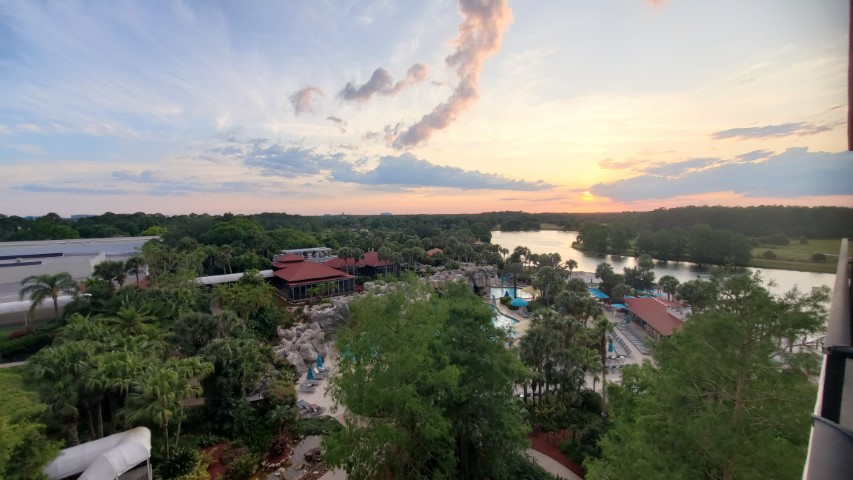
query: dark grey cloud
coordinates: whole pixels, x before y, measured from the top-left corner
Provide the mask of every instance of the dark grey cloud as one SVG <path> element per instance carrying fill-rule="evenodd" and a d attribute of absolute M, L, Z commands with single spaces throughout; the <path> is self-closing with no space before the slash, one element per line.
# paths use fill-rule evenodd
<path fill-rule="evenodd" d="M 512 19 L 512 14 L 507 0 L 459 0 L 459 9 L 464 21 L 459 27 L 459 33 L 454 42 L 456 50 L 444 60 L 448 67 L 455 69 L 459 82 L 448 99 L 440 104 L 394 139 L 391 144 L 394 148 L 402 149 L 416 145 L 428 140 L 436 132 L 447 128 L 461 113 L 469 108 L 479 97 L 480 92 L 479 79 L 483 64 L 488 57 L 499 51 L 503 35 Z"/>
<path fill-rule="evenodd" d="M 750 197 L 766 197 L 793 198 L 809 196 L 853 195 L 853 152 L 832 153 L 822 152 L 810 152 L 805 148 L 790 148 L 784 152 L 769 157 L 766 161 L 749 163 L 744 162 L 728 163 L 721 159 L 714 159 L 723 165 L 687 173 L 677 178 L 669 178 L 659 175 L 647 174 L 610 183 L 599 183 L 589 189 L 595 195 L 627 202 L 650 199 L 662 199 L 681 196 L 730 191 Z"/>
<path fill-rule="evenodd" d="M 663 176 L 667 177 L 681 175 L 689 171 L 709 166 L 720 161 L 715 158 L 694 158 L 678 162 L 658 164 L 644 168 L 643 171 L 649 174 Z"/>
<path fill-rule="evenodd" d="M 716 140 L 732 138 L 739 138 L 743 139 L 756 138 L 766 138 L 792 136 L 807 136 L 831 130 L 832 127 L 824 125 L 818 125 L 802 122 L 796 123 L 789 123 L 778 125 L 771 125 L 756 127 L 735 128 L 713 133 L 712 138 Z"/>
<path fill-rule="evenodd" d="M 441 187 L 471 190 L 489 189 L 495 190 L 535 191 L 553 188 L 553 186 L 542 181 L 531 182 L 511 179 L 500 175 L 462 169 L 455 167 L 437 165 L 408 154 L 397 156 L 382 156 L 376 169 L 360 172 L 352 169 L 332 172 L 332 180 L 369 185 L 394 185 L 410 187 Z"/>
<path fill-rule="evenodd" d="M 84 195 L 122 195 L 134 193 L 127 190 L 108 187 L 80 187 L 68 185 L 54 185 L 32 184 L 25 184 L 14 188 L 21 190 L 32 192 L 49 193 L 64 193 Z"/>
<path fill-rule="evenodd" d="M 735 157 L 743 161 L 750 162 L 766 158 L 774 154 L 776 152 L 765 150 L 757 150 L 739 155 Z"/>
<path fill-rule="evenodd" d="M 368 81 L 365 84 L 358 86 L 350 81 L 342 90 L 339 95 L 344 101 L 356 101 L 360 102 L 367 101 L 375 95 L 390 96 L 396 95 L 405 88 L 426 78 L 428 70 L 427 66 L 418 62 L 408 70 L 405 78 L 395 83 L 391 74 L 385 69 L 381 67 L 375 70 Z"/>
<path fill-rule="evenodd" d="M 299 115 L 303 113 L 313 113 L 314 109 L 314 105 L 318 96 L 322 97 L 324 95 L 320 87 L 310 86 L 302 89 L 296 92 L 290 96 L 290 101 L 294 109 L 295 114 Z"/>

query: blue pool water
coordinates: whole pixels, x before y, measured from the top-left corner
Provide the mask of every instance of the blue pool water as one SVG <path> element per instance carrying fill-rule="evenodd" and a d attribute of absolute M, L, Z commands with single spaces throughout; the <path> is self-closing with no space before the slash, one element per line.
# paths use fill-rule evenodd
<path fill-rule="evenodd" d="M 514 294 L 514 288 L 511 286 L 507 287 L 491 287 L 490 296 L 491 297 L 499 298 L 504 296 L 508 293 L 511 298 L 516 298 Z M 523 298 L 528 300 L 532 300 L 532 295 L 528 293 L 524 292 L 519 289 L 518 298 Z"/>
<path fill-rule="evenodd" d="M 494 306 L 491 307 L 495 310 L 495 314 L 493 318 L 493 323 L 495 326 L 503 329 L 508 328 L 510 329 L 510 335 L 513 337 L 517 337 L 518 333 L 514 330 L 510 328 L 515 324 L 519 323 L 519 321 L 513 318 L 503 314 Z"/>

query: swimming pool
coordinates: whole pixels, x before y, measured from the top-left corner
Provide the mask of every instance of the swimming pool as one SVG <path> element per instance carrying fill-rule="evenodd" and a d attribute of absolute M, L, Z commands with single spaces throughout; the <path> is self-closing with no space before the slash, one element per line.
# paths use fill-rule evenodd
<path fill-rule="evenodd" d="M 517 298 L 514 295 L 514 289 L 511 285 L 507 287 L 491 287 L 490 296 L 491 297 L 499 298 L 504 296 L 508 293 L 511 298 Z M 532 295 L 519 289 L 517 297 L 522 298 L 528 300 L 532 300 Z"/>
<path fill-rule="evenodd" d="M 493 317 L 493 324 L 497 327 L 503 329 L 509 329 L 510 336 L 514 338 L 519 336 L 518 332 L 513 329 L 512 330 L 512 326 L 520 322 L 519 321 L 502 313 L 494 306 L 491 307 L 496 311 Z"/>

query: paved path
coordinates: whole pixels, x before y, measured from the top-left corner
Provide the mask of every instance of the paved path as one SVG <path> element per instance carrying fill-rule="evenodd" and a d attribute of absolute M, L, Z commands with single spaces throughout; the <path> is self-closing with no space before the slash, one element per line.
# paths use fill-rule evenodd
<path fill-rule="evenodd" d="M 526 452 L 528 456 L 540 466 L 548 472 L 562 479 L 573 480 L 581 480 L 581 478 L 573 472 L 550 457 L 542 453 L 532 449 L 528 449 Z"/>
<path fill-rule="evenodd" d="M 0 368 L 11 368 L 26 365 L 28 361 L 21 361 L 17 362 L 0 363 Z"/>

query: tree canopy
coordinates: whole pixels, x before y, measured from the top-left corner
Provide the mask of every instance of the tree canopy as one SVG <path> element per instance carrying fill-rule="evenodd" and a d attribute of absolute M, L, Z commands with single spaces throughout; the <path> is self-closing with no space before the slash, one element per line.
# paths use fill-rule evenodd
<path fill-rule="evenodd" d="M 588 462 L 588 478 L 664 478 L 727 479 L 800 478 L 805 458 L 816 386 L 808 379 L 818 371 L 818 357 L 808 345 L 801 343 L 804 336 L 813 338 L 822 328 L 828 291 L 820 289 L 805 295 L 795 292 L 776 299 L 763 288 L 759 277 L 744 275 L 718 281 L 715 296 L 704 311 L 692 315 L 683 328 L 656 346 L 652 355 L 656 365 L 625 366 L 621 385 L 613 385 L 609 391 L 614 419 L 613 427 L 601 441 L 602 458 Z"/>
<path fill-rule="evenodd" d="M 351 321 L 337 341 L 341 359 L 330 390 L 336 401 L 348 407 L 345 428 L 324 441 L 330 464 L 346 468 L 349 478 L 507 478 L 509 466 L 525 447 L 526 426 L 518 413 L 520 406 L 513 394 L 513 386 L 524 379 L 526 370 L 511 351 L 505 348 L 506 335 L 492 325 L 492 312 L 463 285 L 449 285 L 435 292 L 418 282 L 410 282 L 385 295 L 369 295 L 351 304 Z"/>

